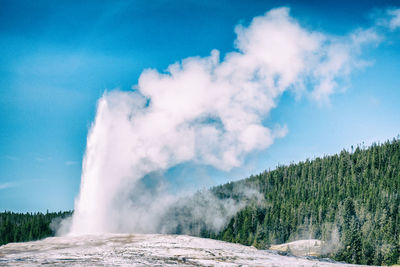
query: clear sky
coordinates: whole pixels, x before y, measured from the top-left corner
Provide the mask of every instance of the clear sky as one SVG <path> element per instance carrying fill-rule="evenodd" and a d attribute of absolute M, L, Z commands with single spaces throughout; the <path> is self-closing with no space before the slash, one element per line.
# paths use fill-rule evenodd
<path fill-rule="evenodd" d="M 222 54 L 234 50 L 235 25 L 249 23 L 253 17 L 261 15 L 272 8 L 286 6 L 290 8 L 290 14 L 305 28 L 339 36 L 347 34 L 361 27 L 369 27 L 381 11 L 400 6 L 400 1 L 227 1 L 61 1 L 2 1 L 0 11 L 0 210 L 27 211 L 52 211 L 72 209 L 79 190 L 82 157 L 85 150 L 87 132 L 94 118 L 97 100 L 105 90 L 131 90 L 144 68 L 153 68 L 162 71 L 170 64 L 190 56 L 209 56 L 211 49 L 218 49 Z M 182 187 L 191 189 L 205 187 L 249 176 L 278 165 L 339 152 L 353 145 L 384 141 L 400 135 L 400 31 L 388 31 L 383 42 L 362 51 L 361 57 L 369 64 L 352 72 L 342 89 L 331 95 L 328 103 L 318 103 L 306 98 L 299 98 L 286 91 L 264 122 L 269 125 L 287 125 L 288 133 L 266 150 L 252 153 L 246 159 L 243 165 L 228 172 L 218 171 L 210 167 L 185 164 L 170 169 L 165 175 L 168 180 Z"/>

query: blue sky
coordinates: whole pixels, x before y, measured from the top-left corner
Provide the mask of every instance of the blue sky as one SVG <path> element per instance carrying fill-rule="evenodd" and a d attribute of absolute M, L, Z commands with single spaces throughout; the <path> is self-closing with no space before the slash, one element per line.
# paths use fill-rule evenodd
<path fill-rule="evenodd" d="M 218 49 L 222 54 L 234 50 L 235 25 L 249 23 L 253 17 L 258 16 L 275 7 L 290 6 L 292 16 L 308 29 L 335 35 L 344 35 L 358 28 L 371 26 L 374 15 L 387 8 L 400 6 L 400 1 L 257 1 L 84 1 L 1 1 L 0 20 L 0 210 L 27 211 L 64 210 L 73 208 L 74 200 L 79 191 L 81 163 L 85 148 L 87 132 L 95 116 L 96 102 L 105 90 L 131 90 L 144 68 L 165 69 L 169 64 L 190 56 L 207 56 L 212 49 Z M 246 159 L 243 165 L 228 172 L 218 171 L 210 167 L 185 164 L 173 168 L 165 174 L 168 180 L 190 189 L 210 186 L 215 184 L 246 177 L 277 165 L 335 153 L 354 145 L 390 139 L 400 134 L 400 31 L 388 32 L 385 39 L 379 46 L 364 50 L 361 57 L 372 64 L 352 72 L 343 92 L 331 95 L 329 104 L 320 104 L 304 98 L 298 99 L 288 91 L 280 98 L 278 106 L 266 117 L 266 123 L 286 125 L 289 133 L 266 150 L 252 153 Z"/>

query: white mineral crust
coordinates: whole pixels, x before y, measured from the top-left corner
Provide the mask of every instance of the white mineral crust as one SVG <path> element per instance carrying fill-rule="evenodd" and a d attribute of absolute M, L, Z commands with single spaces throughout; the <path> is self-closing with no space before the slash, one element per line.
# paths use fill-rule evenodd
<path fill-rule="evenodd" d="M 49 266 L 355 266 L 309 259 L 291 256 L 282 256 L 267 250 L 261 250 L 251 247 L 214 240 L 181 235 L 137 234 L 108 234 L 104 235 L 69 236 L 61 237 L 53 237 L 38 241 L 21 243 L 11 243 L 0 247 L 0 266 L 32 266 L 45 264 Z"/>

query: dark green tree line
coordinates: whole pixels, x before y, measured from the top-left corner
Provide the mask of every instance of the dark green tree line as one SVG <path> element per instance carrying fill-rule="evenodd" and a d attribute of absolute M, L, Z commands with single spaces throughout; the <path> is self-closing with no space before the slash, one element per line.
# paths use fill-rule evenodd
<path fill-rule="evenodd" d="M 46 237 L 53 236 L 55 233 L 51 226 L 51 222 L 57 218 L 61 219 L 66 217 L 71 216 L 72 212 L 54 212 L 50 213 L 48 212 L 44 214 L 42 213 L 21 213 L 7 212 L 8 211 L 0 213 L 0 245 L 6 244 L 12 242 L 21 242 L 41 239 Z"/>

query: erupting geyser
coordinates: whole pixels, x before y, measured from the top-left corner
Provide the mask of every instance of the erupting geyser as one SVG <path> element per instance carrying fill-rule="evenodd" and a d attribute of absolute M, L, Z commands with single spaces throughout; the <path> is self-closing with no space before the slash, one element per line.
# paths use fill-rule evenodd
<path fill-rule="evenodd" d="M 177 164 L 190 161 L 226 170 L 239 166 L 246 155 L 256 149 L 264 149 L 271 145 L 275 138 L 285 136 L 287 127 L 264 125 L 262 121 L 275 106 L 278 97 L 288 89 L 298 94 L 305 94 L 317 100 L 325 100 L 334 91 L 338 79 L 348 74 L 355 62 L 355 56 L 363 43 L 377 40 L 377 34 L 372 30 L 360 30 L 346 38 L 333 38 L 318 32 L 311 32 L 301 26 L 290 16 L 288 8 L 278 8 L 254 19 L 248 27 L 236 26 L 237 37 L 235 44 L 237 51 L 227 53 L 221 61 L 219 51 L 213 50 L 210 56 L 204 58 L 196 57 L 188 58 L 169 66 L 166 72 L 161 73 L 155 70 L 146 70 L 141 74 L 138 84 L 132 92 L 113 91 L 105 93 L 98 103 L 97 114 L 89 133 L 83 167 L 80 194 L 76 201 L 70 232 L 74 234 L 112 232 L 155 232 L 163 205 L 168 204 L 169 199 L 136 202 L 132 196 L 136 183 L 146 175 L 152 172 L 165 170 Z"/>

